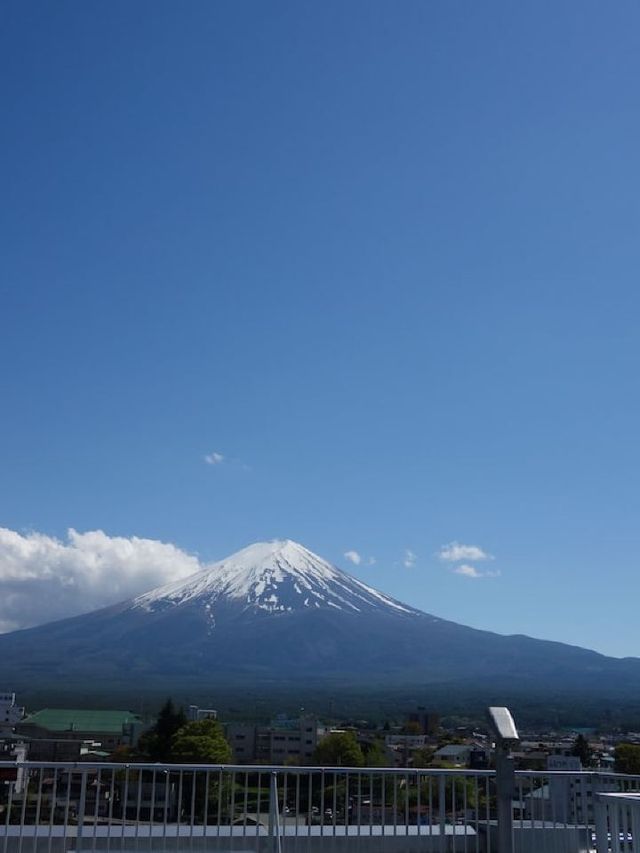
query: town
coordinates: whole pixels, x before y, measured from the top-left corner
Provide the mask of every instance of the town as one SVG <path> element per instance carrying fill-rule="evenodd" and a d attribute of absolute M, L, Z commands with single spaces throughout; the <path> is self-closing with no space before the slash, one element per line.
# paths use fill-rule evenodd
<path fill-rule="evenodd" d="M 213 719 L 228 748 L 228 761 L 238 765 L 331 765 L 377 767 L 487 769 L 494 766 L 494 746 L 488 726 L 443 726 L 439 715 L 421 707 L 408 712 L 399 720 L 375 724 L 364 721 L 328 721 L 307 713 L 295 718 L 279 713 L 265 723 L 219 720 L 217 710 L 190 705 L 185 709 L 174 709 L 170 699 L 157 718 L 144 717 L 131 711 L 47 708 L 26 712 L 13 692 L 0 693 L 0 756 L 36 762 L 84 761 L 89 762 L 155 759 L 171 760 L 170 750 L 158 755 L 145 752 L 145 736 L 168 714 L 175 718 L 173 735 L 183 726 L 198 730 L 198 723 Z M 587 767 L 610 772 L 640 773 L 640 732 L 602 732 L 523 730 L 517 750 L 511 752 L 517 770 L 555 770 L 579 771 Z M 193 754 L 194 761 L 206 758 Z"/>
<path fill-rule="evenodd" d="M 283 838 L 347 834 L 382 839 L 398 833 L 414 841 L 434 836 L 457 852 L 473 842 L 476 850 L 514 850 L 504 839 L 532 831 L 552 845 L 562 838 L 563 849 L 578 850 L 597 841 L 594 828 L 602 824 L 601 804 L 625 791 L 630 799 L 640 784 L 640 732 L 517 731 L 507 708 L 491 708 L 485 725 L 445 727 L 438 714 L 418 706 L 397 720 L 374 724 L 363 721 L 328 721 L 307 713 L 292 717 L 279 713 L 265 723 L 219 720 L 217 710 L 190 705 L 184 710 L 168 699 L 153 719 L 126 710 L 51 708 L 25 711 L 11 690 L 0 694 L 0 825 L 10 850 L 25 837 L 72 838 L 80 849 L 83 835 L 91 834 L 92 846 L 132 837 L 153 839 L 202 833 L 217 840 L 267 836 L 281 851 Z M 613 813 L 604 826 L 619 818 Z"/>

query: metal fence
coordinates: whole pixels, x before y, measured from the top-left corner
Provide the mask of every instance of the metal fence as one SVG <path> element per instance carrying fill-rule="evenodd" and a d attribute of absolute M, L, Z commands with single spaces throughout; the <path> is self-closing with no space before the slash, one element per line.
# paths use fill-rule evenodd
<path fill-rule="evenodd" d="M 612 850 L 628 853 L 640 849 L 640 793 L 597 793 L 595 803 L 596 837 L 597 853 L 607 853 Z"/>
<path fill-rule="evenodd" d="M 323 848 L 339 851 L 359 847 L 368 850 L 491 853 L 501 847 L 501 853 L 537 851 L 640 852 L 639 808 L 640 777 L 584 772 L 517 772 L 498 786 L 495 771 L 416 769 L 178 765 L 145 764 L 0 762 L 0 853 L 60 853 L 68 851 L 200 850 L 271 851 L 295 853 Z M 506 838 L 499 833 L 498 813 L 504 814 L 505 802 L 513 823 Z"/>

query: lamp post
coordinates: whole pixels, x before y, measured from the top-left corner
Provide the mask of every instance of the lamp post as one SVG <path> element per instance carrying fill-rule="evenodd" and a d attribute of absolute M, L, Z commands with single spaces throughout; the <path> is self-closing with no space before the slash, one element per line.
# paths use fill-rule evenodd
<path fill-rule="evenodd" d="M 488 717 L 495 739 L 496 786 L 497 792 L 498 848 L 498 853 L 513 853 L 514 848 L 513 827 L 513 810 L 512 801 L 515 794 L 515 772 L 514 761 L 511 755 L 511 747 L 520 740 L 512 715 L 507 707 L 488 707 Z"/>

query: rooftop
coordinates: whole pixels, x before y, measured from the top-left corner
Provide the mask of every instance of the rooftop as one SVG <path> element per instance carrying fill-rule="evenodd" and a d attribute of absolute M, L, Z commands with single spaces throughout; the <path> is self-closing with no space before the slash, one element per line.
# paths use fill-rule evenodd
<path fill-rule="evenodd" d="M 69 731 L 86 732 L 97 732 L 118 734 L 122 732 L 124 726 L 142 722 L 140 716 L 129 711 L 107 710 L 51 709 L 44 709 L 30 715 L 23 720 L 20 726 L 31 725 L 54 732 L 65 732 Z"/>

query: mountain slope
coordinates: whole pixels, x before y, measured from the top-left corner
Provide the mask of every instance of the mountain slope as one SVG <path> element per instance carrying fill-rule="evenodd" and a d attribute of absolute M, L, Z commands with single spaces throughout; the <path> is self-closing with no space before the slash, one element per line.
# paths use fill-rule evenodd
<path fill-rule="evenodd" d="M 0 637 L 0 681 L 17 689 L 37 681 L 126 686 L 141 692 L 150 684 L 170 683 L 172 691 L 203 683 L 238 683 L 252 686 L 280 684 L 417 685 L 450 683 L 474 688 L 507 685 L 526 691 L 557 690 L 616 696 L 640 690 L 640 659 L 618 660 L 572 646 L 518 636 L 507 637 L 462 626 L 406 606 L 362 583 L 296 543 L 287 540 L 253 545 L 183 581 L 170 584 L 113 607 Z"/>
<path fill-rule="evenodd" d="M 377 591 L 325 561 L 302 546 L 288 539 L 274 542 L 254 544 L 211 566 L 187 580 L 169 584 L 138 597 L 132 603 L 132 609 L 140 608 L 152 612 L 193 602 L 213 612 L 217 603 L 223 600 L 234 602 L 245 610 L 262 610 L 270 613 L 291 611 L 303 608 L 331 607 L 341 611 L 361 612 L 381 610 L 410 614 L 419 612 Z"/>

